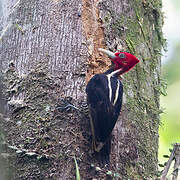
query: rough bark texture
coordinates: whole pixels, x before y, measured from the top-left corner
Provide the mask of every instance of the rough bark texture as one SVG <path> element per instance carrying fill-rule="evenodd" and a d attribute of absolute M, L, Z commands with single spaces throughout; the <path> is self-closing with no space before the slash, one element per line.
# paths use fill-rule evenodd
<path fill-rule="evenodd" d="M 106 179 L 110 178 L 125 179 L 132 179 L 155 178 L 157 174 L 158 135 L 159 119 L 160 71 L 160 54 L 163 41 L 161 30 L 162 23 L 161 0 L 134 1 L 124 0 L 104 0 L 100 1 L 82 0 L 60 0 L 25 0 L 1 2 L 1 6 L 4 11 L 2 15 L 1 24 L 0 51 L 1 51 L 0 62 L 3 72 L 4 85 L 7 87 L 4 93 L 7 99 L 7 112 L 1 124 L 5 135 L 3 149 L 9 155 L 3 158 L 11 161 L 13 172 L 11 179 L 75 179 L 75 166 L 73 157 L 76 156 L 82 179 Z M 98 47 L 108 48 L 114 51 L 119 50 L 124 50 L 136 55 L 141 62 L 129 73 L 123 76 L 124 91 L 125 91 L 122 111 L 113 133 L 113 139 L 111 157 L 111 166 L 98 169 L 99 165 L 91 151 L 91 137 L 88 117 L 80 111 L 80 106 L 85 100 L 85 83 L 93 74 L 101 72 L 108 68 L 109 60 L 97 51 Z M 72 104 L 79 108 L 67 108 L 67 102 Z M 8 3 L 12 6 L 7 7 Z"/>

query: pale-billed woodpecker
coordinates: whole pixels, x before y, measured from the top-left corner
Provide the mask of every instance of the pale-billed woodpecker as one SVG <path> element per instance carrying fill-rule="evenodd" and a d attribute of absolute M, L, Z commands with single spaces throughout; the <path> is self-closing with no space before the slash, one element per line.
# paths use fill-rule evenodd
<path fill-rule="evenodd" d="M 87 97 L 87 103 L 89 108 L 90 122 L 92 134 L 92 142 L 93 150 L 98 153 L 99 161 L 104 165 L 109 163 L 109 157 L 111 149 L 111 134 L 114 127 L 118 118 L 119 114 L 121 110 L 122 102 L 123 90 L 123 86 L 121 82 L 117 77 L 121 75 L 126 72 L 127 72 L 133 68 L 139 61 L 135 56 L 129 53 L 124 52 L 120 52 L 114 53 L 110 51 L 103 49 L 99 48 L 99 52 L 100 51 L 106 54 L 111 59 L 112 63 L 112 67 L 103 73 L 94 75 L 90 80 L 87 85 L 86 89 Z"/>

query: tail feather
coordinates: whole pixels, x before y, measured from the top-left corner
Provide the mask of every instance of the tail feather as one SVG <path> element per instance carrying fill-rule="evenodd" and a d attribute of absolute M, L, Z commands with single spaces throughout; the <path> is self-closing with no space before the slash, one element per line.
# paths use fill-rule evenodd
<path fill-rule="evenodd" d="M 111 135 L 106 141 L 106 142 L 102 148 L 99 152 L 98 155 L 98 159 L 100 163 L 102 166 L 109 165 L 110 163 L 110 159 L 111 145 Z"/>

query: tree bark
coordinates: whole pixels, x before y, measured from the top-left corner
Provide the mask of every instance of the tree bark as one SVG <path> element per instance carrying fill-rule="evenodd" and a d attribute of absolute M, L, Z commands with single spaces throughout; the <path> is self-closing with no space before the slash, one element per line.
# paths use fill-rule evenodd
<path fill-rule="evenodd" d="M 75 170 L 74 155 L 76 158 L 82 179 L 144 179 L 156 178 L 158 174 L 157 170 L 158 158 L 158 136 L 160 107 L 159 106 L 160 84 L 160 64 L 161 49 L 164 44 L 161 30 L 162 26 L 161 0 L 132 1 L 124 0 L 103 0 L 99 1 L 87 0 L 68 1 L 50 0 L 10 1 L 6 4 L 3 0 L 1 4 L 2 13 L 1 24 L 0 49 L 1 54 L 0 59 L 3 74 L 4 94 L 7 102 L 6 113 L 1 124 L 5 134 L 3 151 L 10 155 L 4 158 L 10 160 L 13 173 L 11 179 L 61 179 L 65 180 L 75 179 Z M 94 74 L 105 71 L 111 62 L 98 51 L 99 47 L 109 49 L 113 51 L 120 50 L 126 51 L 136 55 L 141 62 L 130 72 L 124 75 L 122 80 L 124 87 L 123 108 L 113 132 L 113 137 L 110 167 L 98 168 L 99 164 L 91 151 L 91 137 L 89 119 L 81 110 L 82 104 L 86 101 L 85 88 L 86 83 Z"/>

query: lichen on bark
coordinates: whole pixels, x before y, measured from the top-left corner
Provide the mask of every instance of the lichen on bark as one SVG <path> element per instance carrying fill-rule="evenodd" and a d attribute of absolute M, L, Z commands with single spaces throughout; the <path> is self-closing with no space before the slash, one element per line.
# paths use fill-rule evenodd
<path fill-rule="evenodd" d="M 158 130 L 160 122 L 159 115 L 161 112 L 159 104 L 160 88 L 160 71 L 161 65 L 160 58 L 161 54 L 160 53 L 165 44 L 162 34 L 162 30 L 163 18 L 161 10 L 162 6 L 161 1 L 137 1 L 123 1 L 119 2 L 113 1 L 103 1 L 99 4 L 100 10 L 100 17 L 105 24 L 104 27 L 105 37 L 108 48 L 115 50 L 127 51 L 135 55 L 139 58 L 140 62 L 133 70 L 124 76 L 122 81 L 124 85 L 124 93 L 123 110 L 114 131 L 115 140 L 119 142 L 119 144 L 115 143 L 114 147 L 113 154 L 121 154 L 116 160 L 116 169 L 120 164 L 127 164 L 125 172 L 128 174 L 127 176 L 132 178 L 155 177 L 157 173 L 158 151 Z"/>
<path fill-rule="evenodd" d="M 8 68 L 4 75 L 4 83 L 6 87 L 4 92 L 9 99 L 8 104 L 8 111 L 7 118 L 0 124 L 4 127 L 3 132 L 5 135 L 5 148 L 8 153 L 11 154 L 11 164 L 13 172 L 13 179 L 58 179 L 59 177 L 62 179 L 73 179 L 75 175 L 75 169 L 73 157 L 76 156 L 78 161 L 84 158 L 85 152 L 88 154 L 87 146 L 90 146 L 88 140 L 84 138 L 82 134 L 87 128 L 87 122 L 85 121 L 81 122 L 81 113 L 71 105 L 70 108 L 66 108 L 67 104 L 65 103 L 75 104 L 74 100 L 70 97 L 64 96 L 60 96 L 61 88 L 58 81 L 59 79 L 51 75 L 48 71 L 47 62 L 44 61 L 37 64 L 37 66 L 25 76 L 19 76 L 15 69 L 14 64 L 12 67 Z M 81 130 L 81 124 L 85 128 Z"/>

